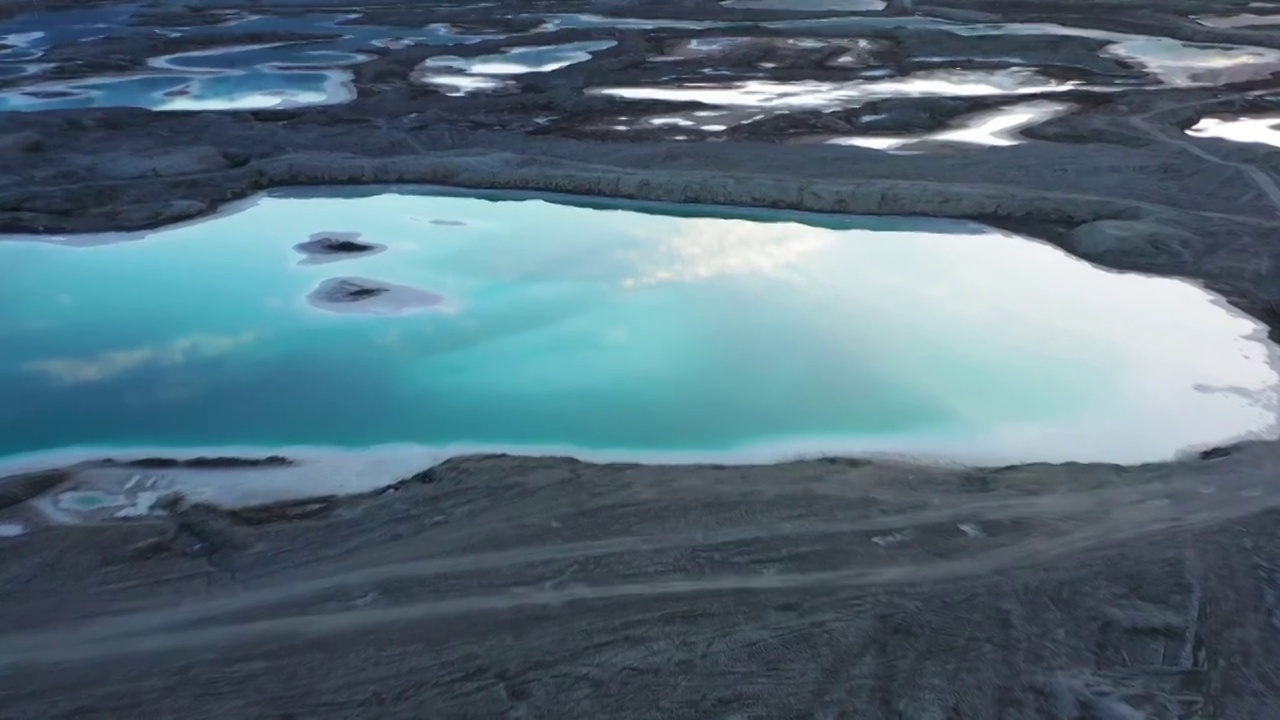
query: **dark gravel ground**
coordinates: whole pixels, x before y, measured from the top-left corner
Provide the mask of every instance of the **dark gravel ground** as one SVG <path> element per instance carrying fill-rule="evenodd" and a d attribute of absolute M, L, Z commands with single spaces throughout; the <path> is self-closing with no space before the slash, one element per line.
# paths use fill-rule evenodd
<path fill-rule="evenodd" d="M 0 542 L 0 718 L 446 718 L 996 720 L 1280 720 L 1280 534 L 1276 444 L 1259 442 L 1201 458 L 1151 466 L 1041 465 L 991 470 L 928 468 L 837 460 L 745 468 L 597 466 L 567 460 L 495 457 L 454 460 L 378 495 L 240 512 L 191 505 L 160 519 L 46 529 Z M 384 49 L 355 71 L 359 99 L 347 105 L 286 111 L 174 113 L 105 109 L 0 116 L 0 231 L 68 233 L 145 228 L 206 212 L 271 186 L 415 182 L 814 210 L 972 218 L 1041 236 L 1104 266 L 1200 278 L 1276 330 L 1280 325 L 1278 153 L 1265 147 L 1187 138 L 1181 131 L 1202 114 L 1272 110 L 1270 80 L 1216 88 L 1116 89 L 1058 94 L 1078 110 L 1026 132 L 1033 141 L 1010 147 L 904 156 L 792 141 L 863 126 L 860 111 L 795 113 L 771 124 L 675 141 L 667 131 L 605 132 L 612 119 L 681 109 L 594 97 L 583 90 L 714 68 L 743 79 L 774 61 L 778 78 L 832 78 L 828 54 L 783 53 L 767 42 L 735 55 L 662 69 L 647 58 L 687 37 L 729 30 L 556 30 L 536 42 L 612 38 L 620 44 L 589 62 L 522 81 L 519 94 L 450 98 L 407 81 L 413 66 L 432 53 L 487 54 L 528 37 L 453 48 Z M 1245 12 L 1243 3 L 967 0 L 927 10 L 942 15 L 1060 23 L 1280 48 L 1280 32 L 1200 27 L 1189 15 Z M 312 1 L 307 8 L 363 9 L 369 22 L 529 32 L 540 22 L 529 13 L 584 12 L 635 17 L 770 21 L 794 12 L 729 10 L 713 2 L 538 2 L 479 7 L 456 1 L 367 7 Z M 219 23 L 227 9 L 281 13 L 298 2 L 143 4 L 140 26 L 54 51 L 62 75 L 139 67 L 152 54 L 199 46 L 194 39 L 158 40 L 147 28 Z M 1093 39 L 942 39 L 921 30 L 874 31 L 877 51 L 905 70 L 923 50 L 993 56 L 1016 49 L 1070 77 L 1122 83 L 1133 71 L 1100 63 Z M 986 100 L 918 99 L 880 104 L 876 129 L 929 130 L 988 105 Z M 8 512 L 48 490 L 59 478 L 7 480 L 0 502 Z M 84 2 L 0 3 L 0 15 L 85 6 Z M 748 24 L 733 33 L 773 37 L 797 34 Z"/>

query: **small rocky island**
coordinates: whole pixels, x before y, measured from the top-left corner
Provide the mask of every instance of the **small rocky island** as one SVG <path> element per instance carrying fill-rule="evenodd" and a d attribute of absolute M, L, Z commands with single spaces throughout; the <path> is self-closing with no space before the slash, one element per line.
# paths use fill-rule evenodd
<path fill-rule="evenodd" d="M 319 309 L 337 313 L 355 313 L 381 315 L 395 315 L 443 306 L 445 298 L 439 294 L 417 288 L 358 277 L 338 277 L 328 279 L 319 284 L 307 297 L 309 303 Z"/>
<path fill-rule="evenodd" d="M 319 232 L 311 235 L 307 241 L 295 245 L 293 249 L 305 256 L 298 264 L 303 265 L 315 265 L 329 263 L 359 257 L 365 257 L 378 254 L 386 250 L 386 246 L 376 243 L 365 242 L 361 240 L 361 234 L 357 232 Z"/>

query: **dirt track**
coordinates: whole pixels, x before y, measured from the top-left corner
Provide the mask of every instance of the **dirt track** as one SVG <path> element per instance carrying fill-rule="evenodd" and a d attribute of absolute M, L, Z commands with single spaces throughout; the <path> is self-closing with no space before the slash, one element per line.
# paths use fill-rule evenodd
<path fill-rule="evenodd" d="M 120 717 L 140 713 L 171 717 L 822 717 L 1107 718 L 1274 717 L 1276 681 L 1266 667 L 1274 650 L 1279 485 L 1267 480 L 1275 450 L 1255 446 L 1178 467 L 1034 466 L 997 471 L 936 470 L 836 461 L 757 468 L 663 468 L 500 457 L 457 460 L 376 496 L 331 501 L 317 517 L 253 524 L 226 513 L 194 506 L 171 520 L 60 529 L 12 540 L 4 550 L 0 690 L 10 717 Z"/>

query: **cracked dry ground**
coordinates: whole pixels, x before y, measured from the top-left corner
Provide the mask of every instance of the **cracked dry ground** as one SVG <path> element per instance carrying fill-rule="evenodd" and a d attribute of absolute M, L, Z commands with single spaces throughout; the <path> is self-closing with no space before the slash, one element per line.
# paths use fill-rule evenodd
<path fill-rule="evenodd" d="M 0 718 L 632 718 L 956 720 L 1273 720 L 1280 717 L 1280 522 L 1275 443 L 1257 443 L 1182 462 L 1133 468 L 1092 465 L 953 470 L 835 461 L 744 468 L 607 466 L 512 457 L 457 459 L 380 494 L 247 513 L 192 506 L 171 518 L 47 529 L 0 543 Z M 1181 132 L 1202 114 L 1268 111 L 1271 80 L 1222 87 L 1131 88 L 1055 93 L 1077 109 L 1024 132 L 1030 141 L 1007 147 L 906 156 L 798 142 L 858 128 L 873 114 L 914 132 L 938 129 L 955 117 L 989 107 L 990 99 L 916 98 L 856 111 L 799 111 L 677 142 L 670 127 L 613 132 L 617 118 L 695 110 L 702 106 L 622 101 L 583 92 L 593 86 L 656 81 L 666 72 L 645 61 L 698 33 L 687 29 L 576 28 L 545 32 L 537 42 L 615 39 L 618 45 L 587 62 L 520 81 L 520 93 L 453 97 L 408 82 L 414 66 L 441 48 L 384 48 L 354 71 L 358 98 L 348 105 L 277 111 L 166 113 L 114 108 L 0 116 L 0 229 L 6 232 L 127 230 L 195 216 L 267 186 L 334 183 L 429 182 L 810 209 L 968 217 L 1033 232 L 1108 266 L 1199 278 L 1276 328 L 1277 154 L 1248 144 L 1190 140 Z M 1194 26 L 1190 14 L 1243 12 L 1243 4 L 973 1 L 932 9 L 1022 21 L 1074 23 L 1195 40 L 1280 47 L 1274 33 Z M 527 32 L 538 25 L 521 12 L 584 12 L 666 18 L 774 19 L 785 16 L 690 2 L 528 2 L 512 14 L 456 2 L 362 8 L 381 22 L 417 27 L 440 20 L 474 31 Z M 57 49 L 68 74 L 135 68 L 148 56 L 190 48 L 142 31 Z M 1079 39 L 1015 46 L 1063 72 L 1095 54 Z M 881 32 L 899 64 L 941 38 L 902 28 Z M 193 2 L 180 8 L 143 6 L 155 26 L 200 22 L 212 4 Z M 740 78 L 765 57 L 758 48 L 707 67 Z M 786 79 L 827 77 L 817 61 L 784 58 Z M 514 43 L 507 38 L 469 46 L 464 54 L 485 54 Z M 746 28 L 742 33 L 785 37 L 787 31 Z"/>

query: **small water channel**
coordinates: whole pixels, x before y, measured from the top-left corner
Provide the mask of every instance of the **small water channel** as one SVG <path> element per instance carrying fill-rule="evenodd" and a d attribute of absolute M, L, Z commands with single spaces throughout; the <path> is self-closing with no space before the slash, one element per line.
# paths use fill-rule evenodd
<path fill-rule="evenodd" d="M 1263 330 L 1211 294 L 1187 282 L 1103 271 L 1042 243 L 974 224 L 905 218 L 850 217 L 500 195 L 471 196 L 403 190 L 347 194 L 322 190 L 271 193 L 216 217 L 135 236 L 8 238 L 1 242 L 0 327 L 0 458 L 71 449 L 317 446 L 358 449 L 401 442 L 441 451 L 563 452 L 598 459 L 764 461 L 810 454 L 886 452 L 982 463 L 1087 460 L 1140 462 L 1275 429 L 1277 375 Z"/>

